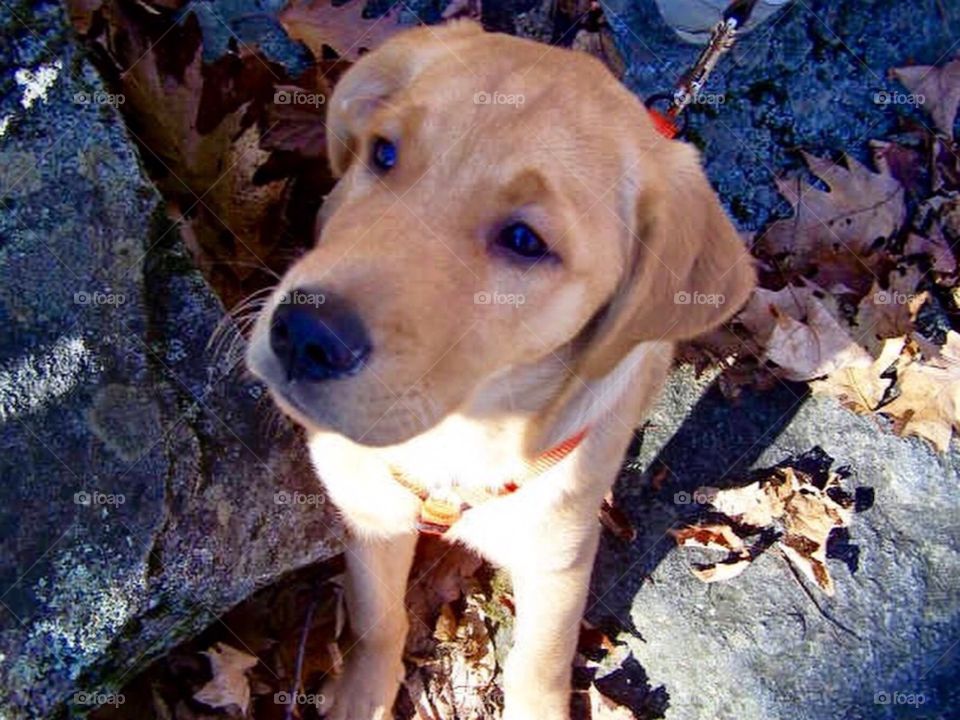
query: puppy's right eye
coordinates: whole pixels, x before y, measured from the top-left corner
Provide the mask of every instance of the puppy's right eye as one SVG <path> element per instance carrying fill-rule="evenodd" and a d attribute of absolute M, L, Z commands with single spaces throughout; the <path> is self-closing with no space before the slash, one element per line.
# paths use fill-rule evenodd
<path fill-rule="evenodd" d="M 397 149 L 394 143 L 382 137 L 375 138 L 372 148 L 371 161 L 374 167 L 379 170 L 385 172 L 391 169 L 396 165 L 397 159 Z"/>
<path fill-rule="evenodd" d="M 538 260 L 550 255 L 550 250 L 546 244 L 530 226 L 522 222 L 514 222 L 501 230 L 497 238 L 497 244 L 523 259 L 528 260 Z"/>

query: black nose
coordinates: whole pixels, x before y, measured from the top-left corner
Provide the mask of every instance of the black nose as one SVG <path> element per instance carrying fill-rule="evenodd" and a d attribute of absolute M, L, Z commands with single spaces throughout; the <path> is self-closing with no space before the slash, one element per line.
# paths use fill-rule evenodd
<path fill-rule="evenodd" d="M 287 294 L 275 310 L 272 319 L 270 335 L 271 348 L 283 364 L 288 380 L 319 381 L 352 375 L 359 371 L 371 350 L 369 338 L 361 319 L 345 301 L 333 294 L 309 289 L 297 289 Z"/>

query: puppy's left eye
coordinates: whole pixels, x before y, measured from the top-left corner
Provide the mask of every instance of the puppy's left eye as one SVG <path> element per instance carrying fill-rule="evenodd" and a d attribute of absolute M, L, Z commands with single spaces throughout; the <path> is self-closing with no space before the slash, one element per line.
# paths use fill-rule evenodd
<path fill-rule="evenodd" d="M 536 260 L 550 255 L 550 250 L 546 244 L 528 224 L 520 222 L 516 222 L 504 227 L 500 232 L 497 238 L 497 244 L 522 258 Z"/>
<path fill-rule="evenodd" d="M 371 161 L 375 168 L 381 171 L 387 171 L 391 169 L 396 165 L 398 152 L 395 143 L 381 137 L 375 139 L 372 148 Z"/>

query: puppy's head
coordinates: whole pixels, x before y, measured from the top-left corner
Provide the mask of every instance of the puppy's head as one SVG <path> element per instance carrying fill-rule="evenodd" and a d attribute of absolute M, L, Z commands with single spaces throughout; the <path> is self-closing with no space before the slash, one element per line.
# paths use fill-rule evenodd
<path fill-rule="evenodd" d="M 266 382 L 280 405 L 306 427 L 333 429 L 364 444 L 383 445 L 405 441 L 463 405 L 484 378 L 561 353 L 579 382 L 603 376 L 640 341 L 686 339 L 722 322 L 741 305 L 753 284 L 753 271 L 737 236 L 704 177 L 694 150 L 658 136 L 641 104 L 590 56 L 482 31 L 471 23 L 409 31 L 362 58 L 341 80 L 329 104 L 328 141 L 331 164 L 341 179 L 324 207 L 316 246 L 288 271 L 257 322 L 248 352 L 248 366 Z"/>

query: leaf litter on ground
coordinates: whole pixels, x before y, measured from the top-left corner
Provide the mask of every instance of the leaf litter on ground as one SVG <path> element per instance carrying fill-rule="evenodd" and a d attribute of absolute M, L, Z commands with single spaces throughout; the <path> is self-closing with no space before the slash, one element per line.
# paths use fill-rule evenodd
<path fill-rule="evenodd" d="M 734 399 L 745 385 L 769 386 L 779 379 L 809 382 L 813 393 L 832 396 L 857 413 L 889 416 L 895 433 L 920 436 L 944 451 L 960 426 L 960 353 L 956 249 L 960 234 L 960 166 L 953 130 L 960 93 L 960 59 L 935 67 L 900 68 L 892 72 L 912 93 L 923 94 L 933 127 L 906 121 L 903 134 L 872 143 L 875 171 L 848 155 L 838 162 L 804 153 L 812 181 L 796 176 L 778 179 L 777 186 L 793 207 L 793 216 L 774 223 L 751 242 L 761 273 L 761 288 L 735 321 L 691 348 L 698 367 L 721 364 L 720 386 Z M 326 163 L 323 116 L 332 87 L 351 62 L 401 29 L 393 12 L 366 18 L 361 1 L 295 0 L 278 18 L 290 37 L 303 43 L 312 61 L 294 76 L 253 44 L 241 44 L 219 60 L 205 61 L 202 29 L 186 0 L 143 0 L 131 4 L 70 0 L 68 7 L 75 29 L 93 49 L 104 78 L 127 99 L 120 109 L 192 257 L 229 308 L 267 286 L 314 239 L 316 210 L 335 182 Z M 296 689 L 315 698 L 326 674 L 338 671 L 348 642 L 339 583 L 328 578 L 311 584 L 311 600 L 295 594 L 294 611 L 278 615 L 276 597 L 255 596 L 220 620 L 231 632 L 211 630 L 173 652 L 129 688 L 158 717 L 180 720 L 228 715 L 282 718 L 291 711 L 275 698 Z M 406 655 L 408 670 L 399 705 L 403 718 L 494 718 L 499 711 L 502 637 L 508 637 L 513 608 L 508 586 L 474 556 L 457 555 L 417 567 L 408 598 L 412 628 Z M 712 521 L 677 531 L 677 542 L 726 555 L 694 570 L 702 580 L 712 582 L 736 576 L 774 545 L 800 573 L 827 594 L 835 590 L 825 559 L 831 534 L 848 526 L 852 508 L 836 474 L 817 480 L 799 468 L 784 466 L 740 489 L 711 494 Z M 577 668 L 590 670 L 576 692 L 577 718 L 663 717 L 664 691 L 630 679 L 631 691 L 618 695 L 613 688 L 630 661 L 598 681 L 592 656 L 616 656 L 613 636 L 585 626 Z M 600 58 L 619 76 L 624 66 L 601 15 L 579 28 L 573 45 Z M 622 541 L 630 542 L 636 532 L 610 502 L 601 517 Z M 480 16 L 480 1 L 463 0 L 448 9 L 448 16 Z M 320 594 L 325 600 L 305 627 L 302 610 Z M 296 717 L 312 717 L 316 709 L 308 704 L 293 708 Z M 101 709 L 95 717 L 124 717 L 123 709 Z M 565 5 L 588 8 L 588 3 L 572 0 Z"/>

